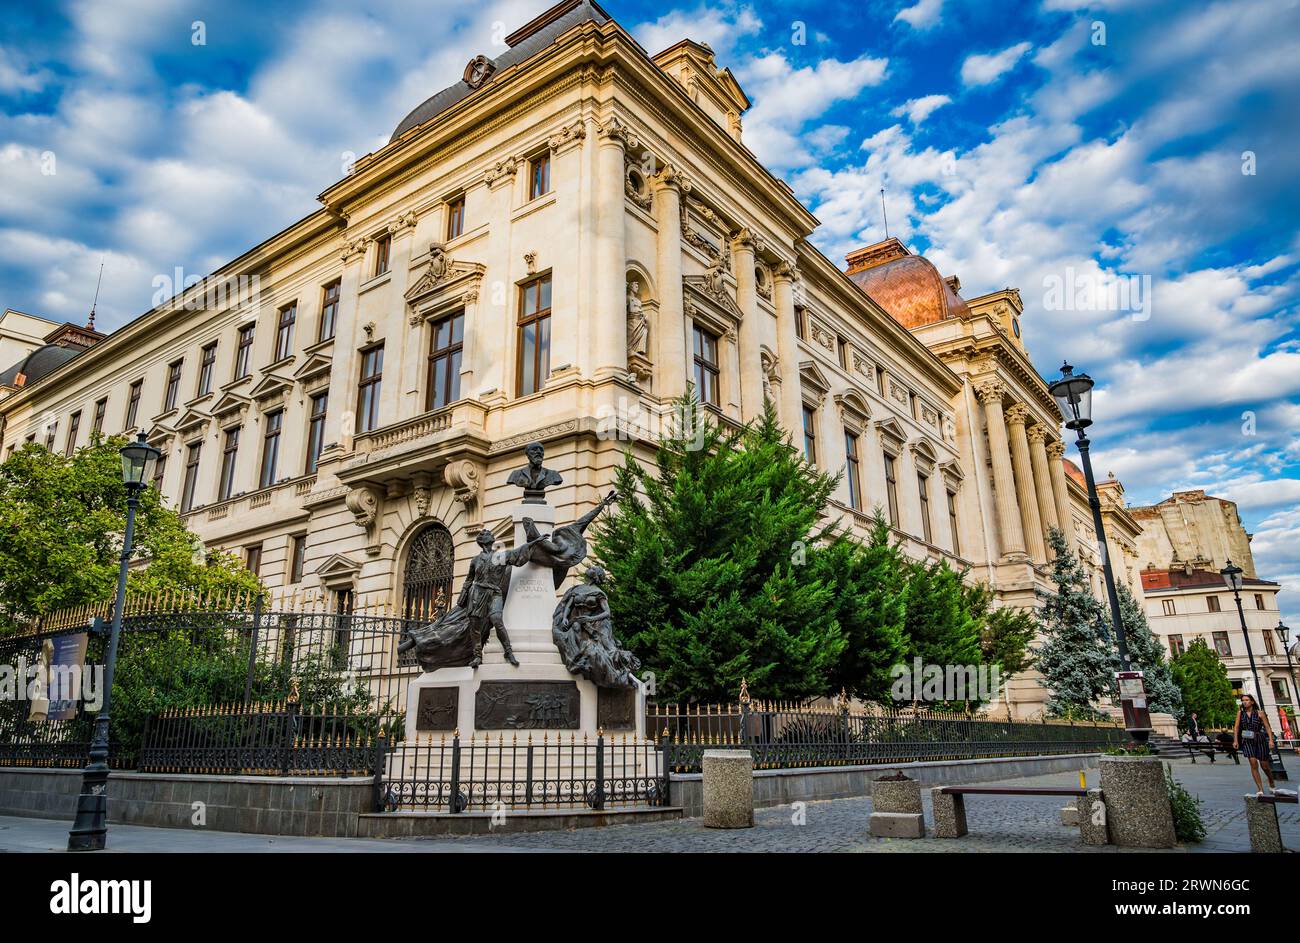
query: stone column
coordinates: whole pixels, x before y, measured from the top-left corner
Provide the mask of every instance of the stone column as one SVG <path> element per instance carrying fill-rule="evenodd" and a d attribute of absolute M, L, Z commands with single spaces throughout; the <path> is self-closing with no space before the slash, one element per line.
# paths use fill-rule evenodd
<path fill-rule="evenodd" d="M 782 424 L 797 440 L 801 431 L 802 419 L 802 394 L 799 373 L 799 358 L 794 299 L 794 268 L 789 263 L 779 262 L 775 269 L 773 283 L 773 298 L 776 311 L 777 355 L 779 361 L 781 402 L 777 405 Z"/>
<path fill-rule="evenodd" d="M 625 155 L 625 147 L 635 147 L 640 142 L 618 118 L 611 118 L 600 127 L 595 187 L 596 215 L 594 310 L 590 314 L 594 327 L 593 375 L 597 377 L 625 376 L 627 372 Z"/>
<path fill-rule="evenodd" d="M 737 285 L 737 303 L 743 315 L 739 328 L 738 346 L 741 394 L 741 416 L 744 421 L 761 414 L 764 394 L 760 353 L 761 342 L 755 271 L 755 240 L 749 229 L 743 228 L 731 240 L 733 268 Z"/>
<path fill-rule="evenodd" d="M 1045 449 L 1048 459 L 1052 491 L 1059 525 L 1065 536 L 1068 545 L 1073 541 L 1074 527 L 1064 464 L 1064 444 L 1059 440 L 1054 440 L 1046 445 Z"/>
<path fill-rule="evenodd" d="M 345 238 L 339 250 L 344 267 L 341 281 L 339 306 L 336 316 L 334 345 L 332 349 L 329 394 L 327 407 L 325 445 L 336 444 L 345 452 L 350 451 L 355 430 L 355 411 L 357 402 L 358 358 L 357 350 L 365 340 L 358 323 L 358 289 L 361 279 L 362 262 L 365 256 L 363 240 Z"/>
<path fill-rule="evenodd" d="M 1012 560 L 1023 556 L 1026 551 L 1019 512 L 1016 507 L 1015 484 L 1002 404 L 1003 384 L 995 378 L 988 378 L 976 386 L 976 394 L 984 408 L 992 462 L 999 526 L 1001 556 L 1003 560 Z"/>
<path fill-rule="evenodd" d="M 657 336 L 656 377 L 656 391 L 662 400 L 676 399 L 685 393 L 687 382 L 687 365 L 690 359 L 686 344 L 685 319 L 683 303 L 682 259 L 680 214 L 682 191 L 689 192 L 690 184 L 670 164 L 652 178 L 655 188 L 653 199 L 658 231 L 656 245 L 656 272 L 659 307 L 657 323 L 651 327 Z"/>
<path fill-rule="evenodd" d="M 1026 547 L 1033 563 L 1045 563 L 1046 552 L 1027 436 L 1026 427 L 1029 411 L 1023 404 L 1017 403 L 1007 409 L 1005 415 L 1008 426 L 1017 491 L 1017 504 L 1019 508 Z"/>
<path fill-rule="evenodd" d="M 1049 529 L 1060 527 L 1051 481 L 1050 468 L 1045 445 L 1046 441 L 1046 429 L 1040 424 L 1036 424 L 1027 430 L 1036 496 L 1045 539 Z M 1053 555 L 1049 544 L 1047 548 L 1047 556 L 1050 560 Z"/>

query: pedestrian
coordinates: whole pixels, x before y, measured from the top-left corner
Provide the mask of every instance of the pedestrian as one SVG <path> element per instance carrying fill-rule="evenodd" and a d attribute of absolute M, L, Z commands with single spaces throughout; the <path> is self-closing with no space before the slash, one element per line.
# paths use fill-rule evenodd
<path fill-rule="evenodd" d="M 1190 715 L 1187 727 L 1187 731 L 1193 741 L 1198 741 L 1203 733 L 1199 725 L 1197 714 L 1194 710 Z"/>
<path fill-rule="evenodd" d="M 1261 764 L 1268 781 L 1270 793 L 1275 789 L 1275 783 L 1270 761 L 1272 749 L 1275 745 L 1272 731 L 1266 715 L 1260 711 L 1254 697 L 1249 694 L 1242 694 L 1241 705 L 1234 729 L 1234 747 L 1249 759 L 1251 771 L 1257 787 L 1257 795 L 1262 797 L 1264 793 L 1259 771 Z"/>

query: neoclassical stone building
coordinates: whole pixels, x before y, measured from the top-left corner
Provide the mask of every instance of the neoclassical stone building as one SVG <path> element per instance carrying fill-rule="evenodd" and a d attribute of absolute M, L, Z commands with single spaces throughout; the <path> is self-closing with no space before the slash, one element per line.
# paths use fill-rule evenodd
<path fill-rule="evenodd" d="M 389 593 L 403 605 L 421 604 L 460 582 L 483 526 L 510 542 L 508 475 L 531 440 L 542 440 L 565 485 L 548 493 L 561 520 L 571 520 L 597 503 L 627 447 L 646 449 L 668 404 L 691 385 L 723 423 L 753 419 L 768 394 L 797 442 L 820 467 L 845 471 L 834 510 L 859 530 L 879 505 L 914 558 L 946 558 L 993 584 L 1006 604 L 1034 605 L 1035 591 L 1048 589 L 1046 530 L 1063 525 L 1089 560 L 1098 559 L 1083 489 L 1064 461 L 1059 415 L 1021 341 L 1019 294 L 1010 289 L 963 301 L 958 283 L 892 239 L 852 254 L 847 273 L 810 245 L 818 220 L 743 145 L 744 92 L 707 46 L 686 40 L 652 56 L 591 0 L 566 0 L 511 34 L 501 55 L 472 57 L 461 81 L 426 100 L 398 124 L 390 142 L 321 193 L 319 209 L 77 355 L 42 357 L 49 367 L 0 393 L 0 439 L 6 452 L 28 440 L 73 449 L 92 433 L 144 429 L 165 455 L 157 483 L 209 545 L 242 552 L 270 587 L 318 591 L 341 604 L 361 593 Z M 1113 507 L 1110 536 L 1119 559 L 1128 553 L 1137 529 Z M 1031 681 L 1012 691 L 1015 713 L 1033 713 L 1042 694 Z"/>

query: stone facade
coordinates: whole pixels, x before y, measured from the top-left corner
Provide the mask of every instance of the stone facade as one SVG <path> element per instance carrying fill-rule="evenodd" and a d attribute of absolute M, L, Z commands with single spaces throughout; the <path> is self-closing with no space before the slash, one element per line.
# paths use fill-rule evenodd
<path fill-rule="evenodd" d="M 242 553 L 272 590 L 318 595 L 331 605 L 374 593 L 406 606 L 431 600 L 430 579 L 449 597 L 465 575 L 481 527 L 511 543 L 509 471 L 523 464 L 523 445 L 539 439 L 565 484 L 549 493 L 560 520 L 573 520 L 600 500 L 627 446 L 648 454 L 669 404 L 693 383 L 721 423 L 740 423 L 758 416 L 766 394 L 818 467 L 847 469 L 832 508 L 851 529 L 864 534 L 874 507 L 886 509 L 908 555 L 945 560 L 994 585 L 1003 604 L 1031 606 L 1047 584 L 1046 530 L 1062 523 L 1087 560 L 1097 560 L 1085 496 L 1064 465 L 1059 415 L 1020 341 L 1020 298 L 1013 289 L 962 302 L 955 278 L 937 285 L 923 266 L 913 272 L 944 299 L 944 320 L 905 322 L 874 296 L 894 293 L 856 283 L 808 242 L 818 222 L 741 144 L 747 97 L 707 47 L 686 40 L 651 58 L 593 3 L 568 0 L 510 36 L 508 51 L 416 109 L 389 142 L 320 194 L 321 207 L 27 387 L 0 390 L 0 450 L 59 434 L 58 447 L 141 427 L 165 456 L 157 483 L 207 545 Z M 1013 685 L 1004 709 L 1018 718 L 1038 713 L 1044 693 L 1031 677 Z M 426 567 L 430 532 L 451 548 L 442 569 Z"/>

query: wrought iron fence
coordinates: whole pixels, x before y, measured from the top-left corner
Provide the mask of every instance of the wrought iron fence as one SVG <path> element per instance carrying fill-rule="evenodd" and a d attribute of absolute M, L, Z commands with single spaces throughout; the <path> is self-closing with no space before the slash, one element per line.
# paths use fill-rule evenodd
<path fill-rule="evenodd" d="M 609 808 L 636 805 L 664 805 L 667 800 L 666 779 L 658 744 L 630 736 L 584 738 L 543 735 L 537 742 L 530 736 L 521 741 L 517 736 L 464 741 L 455 735 L 400 745 L 387 753 L 380 795 L 383 811 L 426 811 L 452 813 L 509 809 Z"/>

